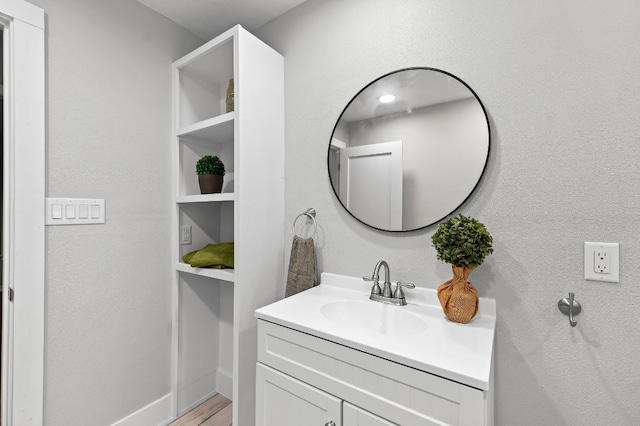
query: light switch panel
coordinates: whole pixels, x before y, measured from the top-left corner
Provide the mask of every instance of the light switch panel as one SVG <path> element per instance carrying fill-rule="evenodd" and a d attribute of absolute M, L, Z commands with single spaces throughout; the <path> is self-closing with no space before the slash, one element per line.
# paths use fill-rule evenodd
<path fill-rule="evenodd" d="M 105 223 L 105 199 L 86 199 L 64 198 L 46 198 L 46 206 L 45 225 L 63 225 L 86 224 L 101 224 Z"/>

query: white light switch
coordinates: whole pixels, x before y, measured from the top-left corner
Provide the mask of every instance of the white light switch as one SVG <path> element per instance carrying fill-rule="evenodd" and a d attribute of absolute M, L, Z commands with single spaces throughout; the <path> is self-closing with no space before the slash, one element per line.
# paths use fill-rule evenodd
<path fill-rule="evenodd" d="M 92 219 L 96 219 L 100 218 L 100 205 L 96 204 L 92 204 L 91 207 L 91 217 Z"/>
<path fill-rule="evenodd" d="M 79 204 L 79 211 L 78 215 L 79 219 L 87 219 L 88 217 L 88 205 L 86 204 Z"/>
<path fill-rule="evenodd" d="M 76 215 L 76 210 L 75 205 L 71 204 L 66 204 L 65 207 L 65 218 L 68 219 L 75 219 Z"/>
<path fill-rule="evenodd" d="M 51 218 L 54 219 L 62 219 L 62 206 L 63 205 L 55 203 L 57 204 L 51 204 Z"/>
<path fill-rule="evenodd" d="M 45 223 L 47 225 L 63 225 L 86 224 L 100 224 L 105 223 L 105 199 L 86 199 L 64 198 L 46 198 L 46 205 L 47 213 Z"/>

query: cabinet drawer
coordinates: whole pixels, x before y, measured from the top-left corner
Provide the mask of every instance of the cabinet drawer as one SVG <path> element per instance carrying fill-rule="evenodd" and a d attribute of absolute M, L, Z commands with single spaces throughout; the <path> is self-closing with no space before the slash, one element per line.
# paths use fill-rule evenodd
<path fill-rule="evenodd" d="M 479 426 L 485 424 L 485 395 L 481 390 L 470 387 L 348 347 L 263 320 L 258 320 L 258 361 L 390 421 L 404 426 L 449 425 Z"/>

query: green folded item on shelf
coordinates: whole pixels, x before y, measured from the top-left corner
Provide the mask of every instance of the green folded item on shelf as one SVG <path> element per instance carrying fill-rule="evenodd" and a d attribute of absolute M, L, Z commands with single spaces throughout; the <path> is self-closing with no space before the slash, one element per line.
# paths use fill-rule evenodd
<path fill-rule="evenodd" d="M 220 269 L 225 268 L 234 268 L 234 242 L 227 242 L 225 243 L 209 244 L 202 249 L 188 253 L 183 256 L 183 261 L 189 264 L 193 267 L 207 267 Z"/>

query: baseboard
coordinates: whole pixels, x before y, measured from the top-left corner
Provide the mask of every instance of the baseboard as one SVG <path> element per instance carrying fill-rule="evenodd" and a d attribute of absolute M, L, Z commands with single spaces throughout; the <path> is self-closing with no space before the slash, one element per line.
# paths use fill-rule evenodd
<path fill-rule="evenodd" d="M 178 389 L 178 407 L 178 416 L 180 416 L 187 412 L 217 393 L 217 382 L 216 384 L 217 375 L 217 371 L 213 371 L 208 374 L 189 384 L 183 387 Z"/>
<path fill-rule="evenodd" d="M 155 426 L 167 424 L 169 423 L 172 417 L 171 408 L 171 394 L 168 394 L 155 401 L 111 425 L 112 426 L 138 426 L 142 425 Z"/>
<path fill-rule="evenodd" d="M 217 393 L 220 393 L 231 400 L 233 388 L 231 375 L 227 372 L 222 370 L 218 370 L 206 376 L 200 380 L 181 390 L 179 400 L 179 415 L 181 415 L 208 399 Z M 169 424 L 173 419 L 173 415 L 171 407 L 171 394 L 168 394 L 114 423 L 110 426 L 157 426 Z"/>

